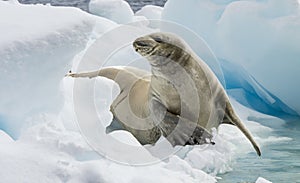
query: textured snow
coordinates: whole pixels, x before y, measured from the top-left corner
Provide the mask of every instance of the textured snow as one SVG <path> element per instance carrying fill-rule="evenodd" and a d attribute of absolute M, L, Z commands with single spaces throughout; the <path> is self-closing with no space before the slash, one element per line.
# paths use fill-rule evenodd
<path fill-rule="evenodd" d="M 300 56 L 300 37 L 298 32 L 300 28 L 299 7 L 297 0 L 280 1 L 276 0 L 260 1 L 251 0 L 239 1 L 226 0 L 222 1 L 218 0 L 210 1 L 206 0 L 202 1 L 193 1 L 185 2 L 178 0 L 169 0 L 166 4 L 162 14 L 162 19 L 176 22 L 193 30 L 206 41 L 218 58 L 227 60 L 233 63 L 244 67 L 250 75 L 268 91 L 278 98 L 270 97 L 260 97 L 266 103 L 270 103 L 277 108 L 281 106 L 275 104 L 278 99 L 284 103 L 299 114 L 300 112 L 300 102 L 297 96 L 300 91 L 300 81 L 296 78 L 300 78 L 298 70 L 300 66 L 299 58 Z M 259 104 L 251 107 L 262 111 Z M 244 98 L 250 102 L 251 98 Z M 284 107 L 283 111 L 290 110 Z"/>
<path fill-rule="evenodd" d="M 96 154 L 85 142 L 80 134 L 76 132 L 66 131 L 50 117 L 43 116 L 40 120 L 41 124 L 28 129 L 19 140 L 15 141 L 6 138 L 5 142 L 1 142 L 0 157 L 0 163 L 3 168 L 0 171 L 1 181 L 14 183 L 22 182 L 100 182 L 118 183 L 120 182 L 128 183 L 135 182 L 141 182 L 149 183 L 159 179 L 162 182 L 198 182 L 199 179 L 203 182 L 215 182 L 214 178 L 200 170 L 193 169 L 182 160 L 178 162 L 171 161 L 168 163 L 163 163 L 155 164 L 150 166 L 132 167 L 112 162 Z M 1 134 L 1 139 L 7 136 Z M 188 166 L 186 169 L 179 168 Z"/>
<path fill-rule="evenodd" d="M 0 76 L 1 78 L 0 83 L 2 87 L 0 91 L 0 127 L 14 137 L 19 136 L 21 128 L 31 123 L 26 118 L 45 111 L 50 112 L 58 112 L 62 106 L 63 102 L 61 92 L 59 91 L 61 78 L 68 70 L 72 59 L 80 50 L 84 49 L 91 33 L 99 34 L 112 28 L 115 24 L 108 20 L 99 17 L 95 17 L 78 9 L 62 7 L 56 8 L 50 6 L 38 5 L 27 5 L 15 4 L 8 2 L 0 1 L 0 16 L 5 18 L 0 18 L 0 27 L 1 31 L 0 38 Z"/>

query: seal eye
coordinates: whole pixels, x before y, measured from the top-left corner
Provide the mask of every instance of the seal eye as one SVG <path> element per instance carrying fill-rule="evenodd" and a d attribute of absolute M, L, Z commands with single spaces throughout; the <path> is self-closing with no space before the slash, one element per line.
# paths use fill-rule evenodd
<path fill-rule="evenodd" d="M 164 42 L 163 41 L 160 37 L 156 37 L 152 38 L 157 42 L 160 43 Z"/>

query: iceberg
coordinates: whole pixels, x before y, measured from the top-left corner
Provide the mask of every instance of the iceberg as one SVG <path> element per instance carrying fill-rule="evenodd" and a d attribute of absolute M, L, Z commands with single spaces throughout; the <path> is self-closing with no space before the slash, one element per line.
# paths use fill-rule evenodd
<path fill-rule="evenodd" d="M 210 47 L 222 65 L 222 60 L 227 60 L 239 67 L 237 68 L 233 67 L 232 70 L 239 69 L 241 65 L 265 90 L 275 97 L 271 101 L 269 96 L 266 98 L 257 93 L 259 97 L 257 105 L 248 105 L 257 110 L 271 114 L 275 112 L 269 112 L 263 108 L 269 106 L 271 111 L 275 108 L 280 109 L 280 113 L 284 113 L 292 115 L 300 115 L 300 102 L 297 96 L 300 91 L 300 84 L 297 78 L 300 78 L 298 70 L 300 64 L 299 59 L 300 55 L 300 37 L 298 33 L 300 28 L 300 15 L 299 4 L 297 0 L 280 1 L 274 0 L 263 1 L 247 0 L 243 1 L 221 0 L 207 1 L 209 0 L 184 2 L 177 0 L 169 0 L 165 5 L 162 15 L 162 20 L 172 21 L 180 24 L 192 30 L 204 39 Z M 253 100 L 250 95 L 244 95 L 244 100 L 249 101 Z M 268 106 L 261 107 L 259 100 L 263 101 Z M 225 73 L 226 78 L 230 78 Z"/>

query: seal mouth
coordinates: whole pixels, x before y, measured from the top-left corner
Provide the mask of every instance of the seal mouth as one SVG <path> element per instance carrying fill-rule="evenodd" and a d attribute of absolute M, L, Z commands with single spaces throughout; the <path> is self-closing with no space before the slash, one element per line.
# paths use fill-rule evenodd
<path fill-rule="evenodd" d="M 142 39 L 138 39 L 133 42 L 133 46 L 136 52 L 137 52 L 144 56 L 149 55 L 155 50 L 156 46 L 157 45 L 152 42 L 153 41 Z"/>

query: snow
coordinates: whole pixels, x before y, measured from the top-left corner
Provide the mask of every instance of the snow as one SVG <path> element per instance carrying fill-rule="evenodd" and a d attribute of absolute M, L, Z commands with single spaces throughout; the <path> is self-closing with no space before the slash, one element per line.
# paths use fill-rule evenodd
<path fill-rule="evenodd" d="M 162 182 L 198 182 L 199 179 L 205 182 L 215 182 L 214 178 L 200 170 L 192 169 L 187 163 L 182 160 L 179 162 L 172 160 L 168 163 L 163 162 L 149 166 L 133 167 L 111 162 L 95 153 L 85 142 L 79 133 L 70 131 L 66 131 L 53 121 L 50 117 L 41 119 L 42 124 L 36 126 L 28 129 L 19 140 L 9 143 L 1 144 L 0 157 L 0 163 L 4 168 L 0 170 L 1 181 L 6 182 L 84 182 L 108 182 L 112 183 L 125 182 L 141 182 L 149 183 L 158 179 Z M 187 167 L 185 169 L 179 167 Z M 4 136 L 1 133 L 1 138 Z"/>
<path fill-rule="evenodd" d="M 194 31 L 205 40 L 219 59 L 224 59 L 241 66 L 246 69 L 250 76 L 252 77 L 269 92 L 278 98 L 271 97 L 272 99 L 261 97 L 261 100 L 274 106 L 280 109 L 280 105 L 275 104 L 273 100 L 285 103 L 290 109 L 283 107 L 282 111 L 293 110 L 300 114 L 300 101 L 295 99 L 300 91 L 299 82 L 296 78 L 300 77 L 298 70 L 299 66 L 300 40 L 299 34 L 300 22 L 299 4 L 296 0 L 280 1 L 275 0 L 263 1 L 245 0 L 247 1 L 234 1 L 230 0 L 218 1 L 193 1 L 185 2 L 178 0 L 169 0 L 165 5 L 162 15 L 162 20 L 173 21 L 182 25 Z M 252 98 L 243 98 L 250 102 Z M 197 21 L 192 17 L 196 17 Z M 252 106 L 255 110 L 257 108 Z M 259 110 L 263 110 L 258 107 Z"/>
<path fill-rule="evenodd" d="M 106 159 L 101 157 L 92 150 L 85 142 L 79 133 L 64 130 L 58 126 L 50 119 L 46 119 L 42 125 L 38 125 L 33 128 L 28 129 L 18 141 L 11 143 L 4 144 L 0 151 L 0 163 L 4 168 L 0 170 L 1 181 L 6 182 L 95 182 L 110 182 L 114 183 L 123 182 L 152 182 L 158 178 L 163 182 L 195 182 L 200 179 L 206 182 L 214 182 L 214 178 L 199 170 L 192 170 L 191 177 L 189 172 L 185 173 L 186 170 L 179 169 L 173 170 L 168 168 L 169 163 L 161 163 L 150 166 L 138 167 L 132 167 L 112 162 Z M 180 163 L 176 162 L 176 166 L 188 166 L 184 162 Z"/>
<path fill-rule="evenodd" d="M 182 28 L 176 29 L 171 25 L 163 25 L 161 29 L 183 32 L 181 36 L 188 40 L 191 46 L 213 69 L 224 85 L 223 79 L 225 79 L 228 92 L 232 95 L 231 101 L 236 111 L 262 147 L 266 144 L 292 140 L 285 137 L 275 137 L 272 129 L 258 123 L 262 119 L 271 119 L 274 126 L 284 125 L 283 121 L 248 108 L 254 108 L 262 112 L 272 114 L 283 113 L 294 114 L 296 100 L 290 102 L 287 93 L 279 91 L 264 82 L 270 81 L 278 86 L 285 86 L 289 75 L 273 76 L 271 70 L 259 76 L 255 71 L 255 67 L 272 65 L 261 59 L 266 50 L 262 44 L 257 48 L 249 43 L 248 49 L 258 51 L 257 62 L 250 59 L 250 54 L 238 46 L 242 41 L 233 39 L 230 43 L 219 27 L 230 37 L 236 21 L 241 23 L 238 15 L 233 23 L 227 20 L 237 13 L 237 8 L 256 7 L 250 10 L 256 12 L 255 22 L 267 21 L 267 25 L 262 24 L 259 31 L 276 27 L 275 32 L 278 37 L 275 41 L 282 41 L 285 47 L 275 44 L 276 49 L 283 49 L 281 58 L 287 53 L 291 54 L 290 61 L 292 67 L 298 66 L 293 64 L 298 53 L 298 36 L 292 37 L 298 28 L 297 11 L 292 5 L 293 1 L 287 1 L 287 4 L 278 1 L 258 2 L 254 1 L 229 3 L 232 0 L 195 1 L 185 2 L 169 0 L 164 9 L 148 5 L 134 15 L 126 2 L 114 0 L 106 1 L 95 0 L 90 2 L 90 10 L 95 16 L 75 8 L 57 7 L 38 5 L 22 5 L 14 1 L 0 1 L 0 16 L 5 18 L 0 20 L 0 83 L 2 87 L 0 91 L 0 162 L 1 168 L 0 172 L 1 182 L 110 182 L 114 183 L 155 182 L 216 182 L 222 174 L 231 171 L 236 156 L 247 153 L 254 153 L 250 144 L 241 132 L 234 126 L 221 125 L 219 129 L 214 131 L 214 140 L 217 145 L 191 146 L 172 150 L 177 152 L 159 161 L 166 152 L 158 146 L 141 146 L 129 132 L 119 131 L 106 135 L 103 128 L 109 124 L 112 118 L 109 108 L 110 104 L 119 91 L 113 82 L 103 78 L 75 80 L 71 78 L 63 78 L 71 67 L 72 71 L 83 70 L 91 70 L 99 68 L 99 63 L 108 62 L 103 66 L 116 65 L 130 65 L 149 69 L 128 43 L 146 32 L 129 26 L 120 26 L 116 23 L 126 23 L 137 20 L 142 16 L 148 19 L 159 19 L 162 13 L 163 18 L 176 21 L 192 29 L 206 40 L 220 59 L 220 65 L 205 42 L 195 35 L 187 34 L 187 30 Z M 88 105 L 89 84 L 92 84 L 96 102 L 92 106 L 98 109 L 93 113 L 89 111 L 92 107 L 81 108 L 84 126 L 81 126 L 78 114 L 78 105 Z M 250 35 L 251 39 L 263 39 L 270 47 L 272 34 L 256 38 Z M 87 86 L 84 92 L 79 95 L 73 88 L 77 86 Z M 110 52 L 117 45 L 120 52 L 105 56 L 104 51 Z M 103 35 L 110 44 L 95 41 Z M 275 59 L 282 52 L 276 52 L 274 56 L 268 52 L 270 59 Z M 294 84 L 287 88 L 292 91 L 299 89 Z M 90 121 L 94 116 L 100 124 L 94 124 Z M 190 19 L 191 15 L 199 18 L 196 23 Z M 109 148 L 108 154 L 103 153 L 103 147 Z M 256 182 L 269 182 L 261 177 Z M 242 16 L 250 18 L 246 10 Z M 240 33 L 239 36 L 249 33 L 244 26 L 246 32 Z M 145 157 L 149 161 L 141 164 Z M 250 38 L 245 38 L 244 42 L 251 41 Z M 279 36 L 284 33 L 286 40 Z M 290 74 L 297 77 L 292 69 Z M 196 12 L 196 7 L 204 9 Z M 80 99 L 73 96 L 86 96 Z M 249 26 L 253 32 L 254 24 Z M 166 142 L 162 137 L 159 142 Z M 118 34 L 120 30 L 125 34 Z M 257 66 L 258 60 L 262 63 Z M 241 32 L 242 27 L 236 31 Z M 293 53 L 288 52 L 289 47 Z M 279 66 L 283 66 L 277 61 Z"/>
<path fill-rule="evenodd" d="M 133 16 L 134 14 L 132 10 L 127 2 L 123 0 L 91 0 L 89 4 L 89 12 L 95 15 L 96 15 L 110 19 L 117 23 L 128 23 L 132 21 L 133 20 Z"/>

